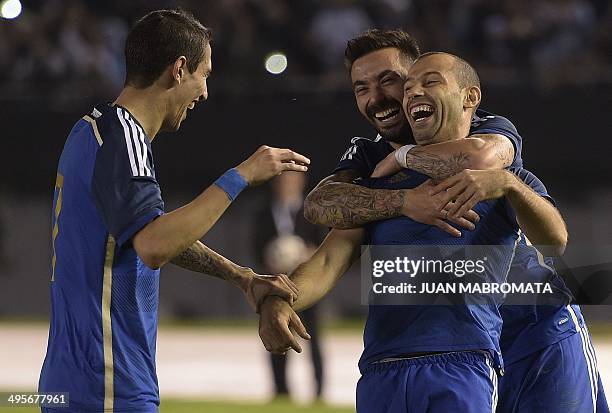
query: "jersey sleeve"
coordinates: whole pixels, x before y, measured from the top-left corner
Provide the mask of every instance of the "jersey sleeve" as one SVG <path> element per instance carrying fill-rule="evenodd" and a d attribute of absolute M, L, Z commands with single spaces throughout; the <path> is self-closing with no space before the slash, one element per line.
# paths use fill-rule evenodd
<path fill-rule="evenodd" d="M 470 131 L 470 135 L 485 134 L 498 134 L 507 137 L 513 145 L 514 149 L 514 156 L 513 161 L 510 167 L 514 167 L 518 168 L 523 166 L 522 155 L 522 139 L 515 126 L 511 121 L 504 117 L 496 115 L 485 114 L 487 115 L 478 118 L 478 120 L 472 123 L 472 127 Z"/>
<path fill-rule="evenodd" d="M 370 176 L 374 168 L 369 161 L 363 142 L 364 138 L 353 138 L 351 141 L 351 146 L 347 149 L 336 167 L 332 172 L 335 173 L 345 170 L 353 170 L 357 171 L 360 177 L 366 177 Z"/>
<path fill-rule="evenodd" d="M 103 136 L 103 142 L 97 154 L 91 183 L 94 200 L 109 233 L 113 235 L 118 245 L 124 245 L 141 229 L 147 224 L 164 213 L 164 205 L 161 195 L 161 191 L 154 174 L 152 155 L 144 133 L 140 134 L 138 128 L 128 122 L 117 122 L 116 127 L 107 127 Z"/>

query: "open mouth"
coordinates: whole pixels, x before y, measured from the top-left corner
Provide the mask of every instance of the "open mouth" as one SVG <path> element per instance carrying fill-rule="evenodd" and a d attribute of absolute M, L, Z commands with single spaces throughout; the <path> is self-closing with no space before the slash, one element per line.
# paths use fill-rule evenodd
<path fill-rule="evenodd" d="M 195 107 L 196 101 L 192 101 L 188 106 L 188 109 L 193 109 Z"/>
<path fill-rule="evenodd" d="M 410 115 L 414 120 L 417 123 L 421 122 L 432 116 L 435 110 L 431 105 L 427 104 L 421 104 L 413 106 L 410 110 Z"/>
<path fill-rule="evenodd" d="M 380 122 L 388 122 L 396 118 L 400 112 L 400 108 L 398 107 L 393 107 L 395 108 L 391 108 L 380 111 L 374 113 L 374 118 Z"/>

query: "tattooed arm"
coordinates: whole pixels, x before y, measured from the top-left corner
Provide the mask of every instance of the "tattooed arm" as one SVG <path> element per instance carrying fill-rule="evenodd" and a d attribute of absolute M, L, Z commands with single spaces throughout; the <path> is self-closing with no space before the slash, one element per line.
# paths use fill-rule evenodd
<path fill-rule="evenodd" d="M 192 271 L 207 274 L 222 279 L 239 288 L 245 295 L 250 305 L 257 310 L 266 297 L 272 295 L 277 296 L 291 303 L 297 298 L 297 289 L 286 275 L 270 276 L 258 275 L 250 268 L 241 266 L 235 263 L 212 250 L 197 240 L 193 245 L 170 261 L 176 265 Z"/>
<path fill-rule="evenodd" d="M 406 155 L 406 163 L 409 168 L 429 176 L 438 181 L 445 179 L 467 169 L 481 170 L 502 169 L 511 165 L 514 157 L 514 146 L 508 138 L 502 135 L 494 134 L 478 134 L 462 139 L 412 148 Z M 392 153 L 377 165 L 372 176 L 377 177 L 390 175 L 402 169 L 395 159 L 395 153 Z"/>
<path fill-rule="evenodd" d="M 339 229 L 347 229 L 359 227 L 369 222 L 382 220 L 402 215 L 402 211 L 404 206 L 407 190 L 390 190 L 365 188 L 358 185 L 345 183 L 332 183 L 312 192 L 307 199 L 304 212 L 306 219 L 313 223 L 324 225 Z"/>
<path fill-rule="evenodd" d="M 351 183 L 359 174 L 353 170 L 343 170 L 324 179 L 306 196 L 304 207 L 304 214 L 307 220 L 315 224 L 322 225 L 338 229 L 347 229 L 360 227 L 369 222 L 391 218 L 401 215 L 405 199 L 406 190 L 378 190 L 367 188 Z"/>
<path fill-rule="evenodd" d="M 427 175 L 438 180 L 447 178 L 465 169 L 485 170 L 490 169 L 503 169 L 511 164 L 514 156 L 514 148 L 509 139 L 501 135 L 489 134 L 491 135 L 476 135 L 463 139 L 437 144 L 415 147 L 406 154 L 406 161 L 409 168 Z"/>
<path fill-rule="evenodd" d="M 246 285 L 248 281 L 255 273 L 251 268 L 241 266 L 235 263 L 212 250 L 199 241 L 196 241 L 192 246 L 176 257 L 171 261 L 173 264 L 192 271 L 210 275 L 214 277 L 222 279 L 241 289 Z"/>
<path fill-rule="evenodd" d="M 322 225 L 338 229 L 350 229 L 360 227 L 367 223 L 391 218 L 404 215 L 420 223 L 436 226 L 454 236 L 461 236 L 461 232 L 445 221 L 446 215 L 441 202 L 443 194 L 432 196 L 428 194 L 433 185 L 428 181 L 413 189 L 390 190 L 382 189 L 371 189 L 347 182 L 357 176 L 356 171 L 346 170 L 337 173 L 321 181 L 313 191 L 307 196 L 304 206 L 304 212 L 306 219 L 315 224 Z M 458 218 L 453 218 L 453 222 L 464 228 L 474 229 L 473 223 L 480 219 L 474 211 L 470 210 Z"/>

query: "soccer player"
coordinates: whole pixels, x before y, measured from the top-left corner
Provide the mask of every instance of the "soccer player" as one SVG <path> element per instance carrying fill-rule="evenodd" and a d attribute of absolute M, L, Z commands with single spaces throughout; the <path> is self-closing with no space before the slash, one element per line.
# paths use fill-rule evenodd
<path fill-rule="evenodd" d="M 263 146 L 238 166 L 229 170 L 191 202 L 166 214 L 155 172 L 151 143 L 160 131 L 176 131 L 196 104 L 207 99 L 207 79 L 212 72 L 210 31 L 187 12 L 173 10 L 160 10 L 149 13 L 135 24 L 126 41 L 126 84 L 114 103 L 99 106 L 76 123 L 68 137 L 59 161 L 53 206 L 53 251 L 51 285 L 52 310 L 47 352 L 40 377 L 39 392 L 69 392 L 69 408 L 60 408 L 61 412 L 158 412 L 159 396 L 155 365 L 159 280 L 159 269 L 170 261 L 184 268 L 222 278 L 242 290 L 251 305 L 257 309 L 264 297 L 273 294 L 291 302 L 298 292 L 286 276 L 273 277 L 256 275 L 251 269 L 239 266 L 204 246 L 199 240 L 245 187 L 258 184 L 284 171 L 306 171 L 309 159 L 290 150 Z M 50 406 L 42 411 L 56 411 Z"/>
<path fill-rule="evenodd" d="M 364 334 L 364 350 L 359 365 L 362 375 L 357 392 L 357 410 L 365 412 L 448 411 L 459 410 L 470 412 L 491 411 L 495 408 L 496 380 L 494 369 L 502 369 L 498 339 L 501 328 L 501 319 L 496 305 L 480 306 L 401 306 L 371 305 Z M 550 214 L 553 207 L 514 176 L 500 170 L 511 177 L 495 196 L 496 202 L 480 203 L 475 207 L 482 218 L 475 229 L 458 238 L 433 226 L 425 225 L 406 217 L 388 219 L 368 224 L 365 229 L 369 244 L 438 245 L 481 245 L 485 244 L 514 246 L 518 239 L 518 225 L 506 202 L 511 202 L 519 218 L 531 217 L 533 213 L 545 215 L 552 228 L 564 227 L 559 215 Z M 407 75 L 409 79 L 412 73 L 421 82 L 423 69 L 437 73 L 441 87 L 418 103 L 434 109 L 427 120 L 424 133 L 415 136 L 419 144 L 433 144 L 450 140 L 467 139 L 473 114 L 480 101 L 480 90 L 469 75 L 465 75 L 448 59 L 427 56 L 416 62 Z M 297 269 L 292 278 L 300 287 L 300 296 L 295 304 L 297 309 L 307 306 L 338 279 L 339 270 L 345 270 L 358 252 L 363 234 L 362 230 L 352 230 L 345 233 L 332 231 L 313 259 Z M 390 178 L 361 180 L 367 186 L 390 188 L 415 188 L 429 178 L 413 170 L 403 175 Z M 262 324 L 279 312 L 292 316 L 288 305 L 274 308 L 276 301 L 269 298 L 262 307 Z M 509 253 L 500 263 L 500 267 L 509 266 L 512 257 Z M 543 236 L 541 228 L 530 226 L 525 230 Z M 524 207 L 529 202 L 532 209 Z"/>
<path fill-rule="evenodd" d="M 516 259 L 512 267 L 511 278 L 519 278 L 522 272 L 540 279 L 555 279 L 559 287 L 555 292 L 555 304 L 546 305 L 502 306 L 501 311 L 504 322 L 501 345 L 507 372 L 500 381 L 500 394 L 499 411 L 525 411 L 541 409 L 563 410 L 569 405 L 577 404 L 576 399 L 596 405 L 597 411 L 608 412 L 595 356 L 585 322 L 577 305 L 570 305 L 570 295 L 563 281 L 555 272 L 550 258 L 537 259 L 527 246 L 529 241 L 523 233 Z M 379 176 L 399 169 L 396 151 L 382 158 L 393 149 L 381 139 L 373 141 L 362 139 L 356 140 L 336 169 L 335 174 L 323 181 L 307 199 L 306 213 L 318 223 L 338 228 L 351 228 L 376 219 L 383 219 L 398 215 L 408 208 L 400 202 L 401 192 L 368 191 L 362 188 L 355 191 L 354 185 L 337 182 L 355 177 L 365 177 L 372 173 Z M 479 188 L 472 182 L 477 174 L 486 180 L 484 171 L 462 172 L 438 187 L 434 195 L 440 195 L 440 191 L 449 189 L 447 196 L 437 201 L 441 206 L 454 196 L 458 201 L 446 210 L 434 207 L 433 211 L 441 215 L 429 220 L 443 226 L 441 219 L 448 215 L 455 220 L 461 217 L 480 199 L 474 195 Z M 429 168 L 420 171 L 439 179 L 451 168 L 455 174 L 461 170 L 460 162 L 470 158 L 474 163 L 483 153 L 475 153 L 443 157 L 419 153 L 432 146 L 422 148 L 403 147 L 403 166 L 426 164 Z M 375 53 L 379 54 L 373 78 L 393 67 L 391 62 L 384 63 L 380 49 L 372 50 L 373 40 L 367 35 L 349 42 L 346 56 L 354 56 L 356 50 L 359 61 L 350 74 L 354 76 L 362 66 L 369 67 L 375 59 Z M 372 82 L 367 94 L 373 108 L 384 99 L 373 94 L 392 89 L 389 84 Z M 386 130 L 370 116 L 356 87 L 355 94 L 360 110 L 382 134 Z M 513 141 L 517 151 L 511 167 L 515 172 L 522 164 L 520 157 L 520 136 L 512 134 L 519 142 Z M 541 366 L 551 361 L 557 368 L 555 376 L 542 374 Z M 544 248 L 552 242 L 531 238 L 531 242 Z M 547 250 L 554 255 L 559 253 L 560 237 L 554 244 L 558 247 Z M 416 206 L 432 207 L 424 201 Z M 466 168 L 486 169 L 479 165 Z M 552 389 L 565 389 L 560 394 Z M 359 206 L 351 210 L 347 205 Z M 544 191 L 542 195 L 552 201 Z M 554 386 L 549 382 L 554 376 Z M 545 266 L 538 265 L 545 260 Z M 427 209 L 421 209 L 423 215 Z"/>
<path fill-rule="evenodd" d="M 442 209 L 449 197 L 439 198 L 439 192 L 429 197 L 421 191 L 422 197 L 407 193 L 356 188 L 350 181 L 356 177 L 379 176 L 399 169 L 394 150 L 400 143 L 412 140 L 412 134 L 396 119 L 392 122 L 380 122 L 368 108 L 378 108 L 383 101 L 390 108 L 399 101 L 399 86 L 383 76 L 391 71 L 402 74 L 402 69 L 397 69 L 397 61 L 384 54 L 383 49 L 395 49 L 399 56 L 410 56 L 411 48 L 394 32 L 373 31 L 350 41 L 346 50 L 347 62 L 355 88 L 355 95 L 360 111 L 380 133 L 375 141 L 356 137 L 332 176 L 324 180 L 307 198 L 305 211 L 308 217 L 321 224 L 337 228 L 353 228 L 374 220 L 387 218 L 404 214 L 420 222 L 434 224 L 444 228 L 447 213 L 455 223 L 476 203 L 476 197 L 467 202 L 478 188 L 474 184 L 476 174 L 486 180 L 487 173 L 476 171 L 462 172 L 438 187 L 438 191 L 449 188 L 449 195 L 460 197 L 458 202 L 446 209 Z M 539 262 L 530 252 L 521 260 L 519 254 L 512 267 L 511 277 L 516 277 L 527 268 L 538 269 L 538 274 L 528 273 L 541 279 L 556 278 L 560 282 L 555 305 L 543 306 L 502 306 L 501 311 L 504 321 L 501 343 L 507 373 L 500 379 L 500 411 L 520 411 L 540 408 L 532 404 L 538 402 L 553 410 L 563 410 L 575 394 L 591 394 L 590 400 L 597 402 L 597 411 L 609 412 L 596 366 L 595 354 L 578 305 L 560 304 L 567 289 L 554 271 L 549 258 L 545 259 L 547 268 L 534 264 Z M 496 167 L 490 163 L 491 153 L 483 151 L 438 152 L 434 154 L 428 152 L 436 144 L 404 151 L 404 164 L 440 180 L 446 174 L 457 174 L 462 168 L 483 169 Z M 566 398 L 553 394 L 545 398 L 540 397 L 554 390 L 547 376 L 541 374 L 541 366 L 552 359 L 555 366 L 571 366 L 555 374 L 555 387 L 564 387 Z M 521 139 L 512 125 L 513 133 L 500 132 L 513 141 L 515 152 L 511 167 L 515 170 L 523 164 L 520 157 Z M 370 77 L 354 78 L 364 67 L 372 68 Z M 588 375 L 582 375 L 581 386 L 576 385 L 576 377 L 584 371 L 586 363 L 590 365 Z M 523 235 L 520 242 L 519 252 L 528 252 L 527 241 Z M 475 117 L 476 124 L 491 121 L 490 116 Z M 551 241 L 531 239 L 534 244 L 546 246 Z M 404 66 L 412 64 L 410 59 L 398 59 Z M 560 252 L 556 241 L 557 248 L 549 249 L 553 255 Z M 572 360 L 578 363 L 578 369 L 573 368 Z M 393 147 L 384 141 L 387 136 Z"/>
<path fill-rule="evenodd" d="M 368 104 L 374 107 L 385 100 L 389 106 L 400 101 L 402 84 L 394 83 L 385 74 L 393 73 L 402 75 L 397 63 L 409 66 L 412 59 L 396 59 L 395 57 L 409 57 L 412 47 L 407 47 L 409 36 L 403 33 L 373 31 L 350 41 L 347 50 L 349 67 L 366 65 L 374 67 L 369 83 L 363 78 L 361 84 L 368 84 L 367 91 L 359 91 L 366 97 L 356 97 L 361 112 L 380 133 L 376 140 L 356 139 L 343 158 L 334 175 L 322 182 L 309 198 L 310 217 L 332 227 L 343 228 L 357 227 L 373 220 L 396 216 L 407 212 L 421 221 L 443 225 L 440 221 L 446 214 L 441 208 L 446 201 L 419 189 L 410 192 L 371 190 L 340 181 L 350 181 L 354 177 L 367 177 L 373 172 L 377 163 L 402 142 L 410 141 L 411 135 L 402 137 L 396 132 L 403 129 L 400 118 L 386 125 L 368 114 Z M 502 377 L 499 409 L 529 409 L 529 404 L 518 402 L 540 393 L 537 383 L 551 391 L 550 381 L 538 379 L 537 372 L 541 364 L 528 362 L 517 368 L 511 360 L 523 360 L 532 353 L 546 354 L 546 350 L 564 338 L 580 332 L 585 340 L 585 346 L 579 341 L 564 355 L 581 364 L 581 372 L 586 363 L 593 365 L 594 359 L 581 315 L 577 306 L 557 305 L 553 307 L 529 306 L 513 307 L 502 307 L 505 323 L 501 345 L 506 361 L 506 376 Z M 460 159 L 475 161 L 483 152 L 464 153 L 460 156 L 446 156 L 442 153 L 421 155 L 415 149 L 406 154 L 407 161 L 428 163 L 432 173 L 452 169 Z M 465 194 L 474 194 L 474 179 L 491 190 L 499 191 L 499 183 L 495 184 L 487 172 L 467 171 L 451 178 L 473 186 Z M 517 258 L 510 272 L 524 272 L 526 264 L 539 280 L 549 278 L 532 250 L 521 263 Z M 329 242 L 345 243 L 345 250 L 351 250 L 350 234 L 345 237 L 333 230 Z M 551 410 L 562 411 L 564 407 L 555 407 L 565 399 L 555 396 L 541 401 Z M 598 411 L 608 411 L 599 378 Z M 575 380 L 574 375 L 556 375 L 556 380 L 570 387 Z M 563 312 L 576 315 L 577 323 L 564 323 L 565 317 L 552 316 Z M 317 281 L 320 296 L 333 285 Z M 398 52 L 395 56 L 381 53 L 374 53 L 390 48 Z M 564 361 L 558 346 L 556 364 L 560 367 Z M 589 380 L 582 376 L 582 389 L 590 387 Z M 412 210 L 403 201 L 410 193 Z M 385 142 L 384 135 L 390 136 L 393 147 Z M 516 156 L 520 159 L 520 136 L 518 142 Z M 563 284 L 556 292 L 563 296 Z M 528 374 L 525 365 L 529 365 L 532 372 Z M 325 250 L 319 256 L 322 264 Z M 460 217 L 467 207 L 455 215 Z M 525 245 L 526 239 L 522 236 L 520 242 Z M 543 244 L 555 243 L 545 240 L 541 240 Z M 577 394 L 574 388 L 568 395 Z M 515 166 L 523 164 L 515 159 Z M 518 251 L 530 251 L 526 247 Z M 425 150 L 435 145 L 418 149 Z M 511 380 L 517 371 L 516 380 Z M 522 377 L 529 378 L 522 383 Z M 570 367 L 564 372 L 572 372 Z M 475 188 L 484 191 L 482 187 Z"/>

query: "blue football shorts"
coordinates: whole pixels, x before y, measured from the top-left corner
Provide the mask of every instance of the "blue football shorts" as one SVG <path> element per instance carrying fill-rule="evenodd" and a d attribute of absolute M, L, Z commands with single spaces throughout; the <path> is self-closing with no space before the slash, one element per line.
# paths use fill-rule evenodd
<path fill-rule="evenodd" d="M 357 397 L 356 404 L 358 413 L 417 413 L 436 412 L 445 413 L 450 412 L 473 413 L 494 412 L 497 398 L 497 375 L 489 355 L 484 352 L 466 351 L 454 352 L 408 358 L 393 359 L 372 364 L 363 373 L 357 385 Z"/>
<path fill-rule="evenodd" d="M 587 329 L 581 327 L 581 331 L 510 365 L 506 365 L 506 370 L 499 382 L 499 398 L 498 413 L 538 412 L 589 413 L 609 413 L 609 411 L 598 370 L 594 350 Z"/>

